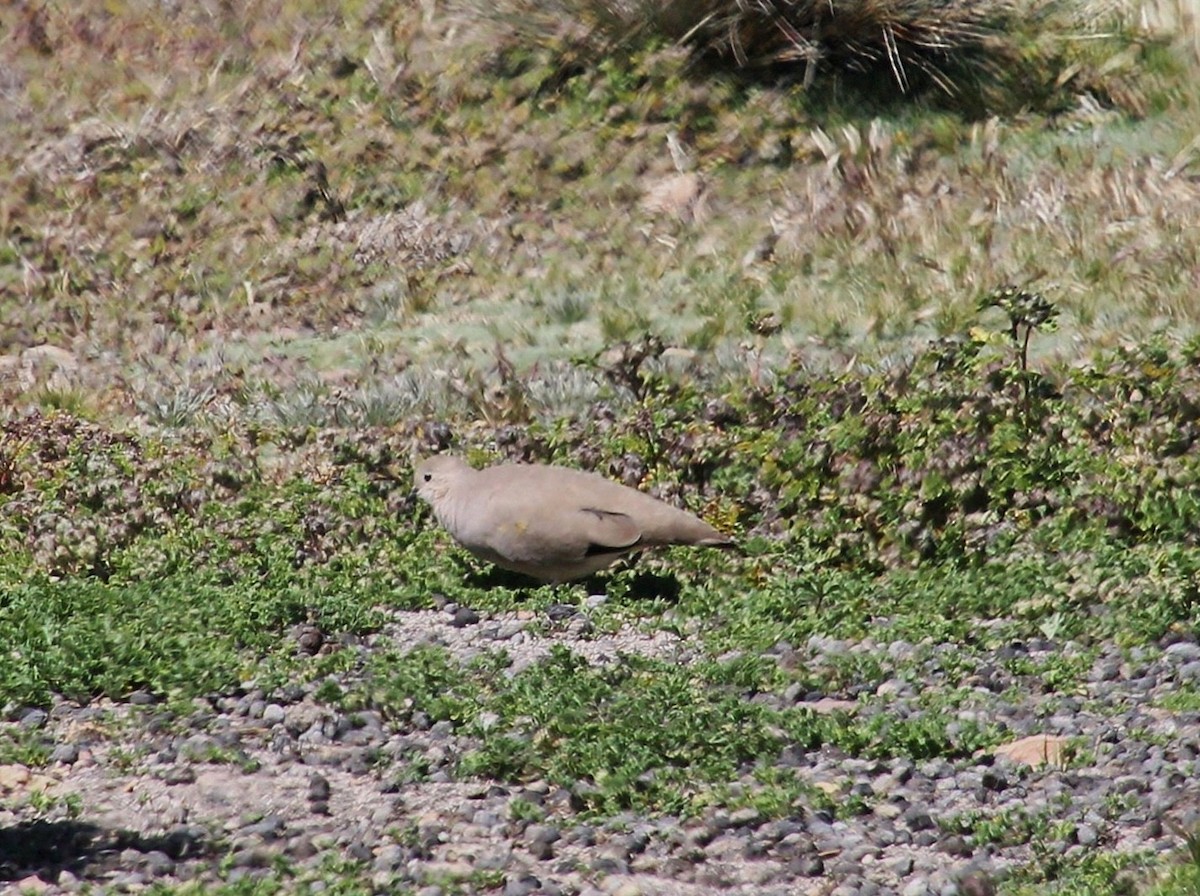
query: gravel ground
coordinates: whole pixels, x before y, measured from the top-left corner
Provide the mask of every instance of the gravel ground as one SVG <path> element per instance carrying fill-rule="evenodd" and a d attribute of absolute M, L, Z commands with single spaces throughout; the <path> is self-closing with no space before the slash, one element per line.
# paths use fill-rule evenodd
<path fill-rule="evenodd" d="M 863 812 L 842 819 L 809 806 L 782 820 L 765 820 L 754 808 L 712 811 L 700 820 L 624 815 L 591 822 L 575 814 L 570 790 L 539 780 L 516 786 L 453 780 L 447 769 L 469 745 L 445 723 L 394 728 L 369 711 L 352 720 L 313 700 L 314 684 L 267 695 L 257 690 L 200 702 L 189 717 L 174 716 L 146 695 L 135 694 L 126 702 L 17 711 L 9 723 L 53 743 L 53 762 L 46 768 L 0 765 L 0 891 L 15 885 L 46 894 L 96 888 L 128 893 L 156 884 L 269 875 L 277 856 L 314 872 L 332 857 L 360 861 L 379 890 L 411 889 L 423 896 L 488 888 L 507 894 L 752 894 L 988 893 L 1005 869 L 1031 860 L 1030 843 L 977 842 L 943 824 L 958 814 L 1044 813 L 1055 820 L 1040 845 L 1064 857 L 1095 850 L 1161 852 L 1179 847 L 1175 825 L 1192 828 L 1200 819 L 1200 713 L 1157 709 L 1163 695 L 1200 678 L 1200 645 L 1183 642 L 1142 652 L 1102 649 L 1087 676 L 1086 693 L 1047 695 L 1034 683 L 1013 681 L 998 664 L 1005 656 L 984 656 L 966 682 L 980 698 L 961 717 L 984 713 L 1017 738 L 1037 736 L 1035 752 L 1067 742 L 1081 748 L 1069 763 L 1037 767 L 994 753 L 961 760 L 856 759 L 832 750 L 783 750 L 778 762 L 818 788 L 862 800 Z M 486 647 L 505 646 L 519 667 L 564 642 L 594 663 L 629 652 L 687 660 L 687 646 L 671 635 L 630 630 L 598 636 L 580 616 L 549 637 L 528 630 L 528 615 L 484 616 L 451 604 L 438 611 L 397 614 L 395 623 L 365 645 L 439 643 L 465 658 Z M 788 659 L 818 665 L 832 654 L 870 650 L 901 659 L 919 649 L 909 644 L 852 644 L 815 638 Z M 896 679 L 859 698 L 859 712 L 920 713 L 909 684 Z M 1041 642 L 1008 646 L 999 654 L 1045 657 L 1072 646 Z M 418 782 L 404 783 L 405 756 L 425 757 L 432 772 Z M 540 805 L 545 819 L 528 823 L 513 801 Z"/>

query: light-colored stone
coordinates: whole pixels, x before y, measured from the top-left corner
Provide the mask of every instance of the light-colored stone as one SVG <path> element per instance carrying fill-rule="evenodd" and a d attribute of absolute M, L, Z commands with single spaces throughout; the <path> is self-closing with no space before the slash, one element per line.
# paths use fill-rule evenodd
<path fill-rule="evenodd" d="M 857 711 L 859 705 L 856 701 L 844 700 L 825 697 L 810 703 L 798 704 L 802 708 L 809 709 L 819 714 L 830 714 L 838 712 L 852 713 Z"/>
<path fill-rule="evenodd" d="M 51 885 L 40 878 L 36 875 L 31 875 L 16 882 L 15 887 L 16 894 L 40 894 L 50 889 Z"/>
<path fill-rule="evenodd" d="M 1004 757 L 1013 762 L 1037 767 L 1045 764 L 1058 765 L 1062 763 L 1068 738 L 1050 735 L 1032 735 L 999 746 L 992 750 L 994 755 Z"/>
<path fill-rule="evenodd" d="M 31 772 L 27 767 L 17 764 L 0 765 L 0 792 L 11 791 L 24 786 L 30 780 Z"/>

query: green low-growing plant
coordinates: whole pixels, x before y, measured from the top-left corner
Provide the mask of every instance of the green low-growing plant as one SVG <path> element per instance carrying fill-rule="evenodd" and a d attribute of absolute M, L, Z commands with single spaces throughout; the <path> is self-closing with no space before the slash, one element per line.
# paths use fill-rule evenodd
<path fill-rule="evenodd" d="M 509 801 L 508 810 L 510 820 L 514 822 L 540 822 L 546 817 L 546 811 L 541 806 L 521 798 L 515 798 Z"/>
<path fill-rule="evenodd" d="M 321 893 L 333 896 L 368 896 L 376 891 L 377 885 L 370 880 L 370 872 L 361 864 L 335 855 L 323 859 L 314 867 L 301 869 L 293 866 L 286 858 L 279 857 L 264 874 L 251 876 L 235 875 L 230 868 L 221 868 L 218 881 L 191 881 L 177 884 L 151 883 L 146 892 L 159 896 L 200 896 L 210 894 L 221 896 L 275 896 L 280 893 L 314 894 Z"/>
<path fill-rule="evenodd" d="M 950 719 L 934 709 L 917 719 L 896 718 L 882 711 L 861 719 L 854 716 L 818 716 L 805 709 L 774 709 L 746 699 L 746 694 L 771 686 L 770 664 L 747 667 L 732 675 L 726 664 L 709 662 L 687 667 L 630 657 L 610 666 L 593 667 L 560 645 L 547 658 L 513 675 L 497 674 L 493 659 L 460 666 L 442 649 L 420 647 L 408 653 L 384 653 L 371 661 L 362 689 L 346 696 L 351 704 L 374 707 L 399 721 L 450 722 L 457 734 L 470 734 L 479 744 L 459 760 L 457 773 L 516 781 L 538 776 L 568 786 L 589 782 L 578 798 L 592 811 L 638 808 L 688 813 L 712 802 L 721 785 L 770 760 L 786 747 L 809 749 L 825 743 L 858 756 L 962 756 L 996 740 L 994 734 L 970 725 L 949 726 Z M 738 799 L 784 811 L 794 797 L 780 801 L 765 784 L 762 792 Z"/>
<path fill-rule="evenodd" d="M 30 767 L 40 767 L 48 764 L 52 749 L 52 745 L 43 732 L 32 728 L 25 728 L 14 725 L 0 726 L 0 764 L 18 764 Z"/>
<path fill-rule="evenodd" d="M 1179 713 L 1200 712 L 1200 691 L 1194 687 L 1181 686 L 1163 694 L 1156 699 L 1155 703 L 1162 708 L 1171 712 Z"/>
<path fill-rule="evenodd" d="M 260 762 L 240 749 L 225 747 L 215 744 L 210 744 L 200 749 L 188 750 L 183 750 L 183 758 L 196 762 L 216 764 L 225 764 L 238 766 L 243 773 L 250 774 L 257 771 L 261 766 Z"/>
<path fill-rule="evenodd" d="M 999 891 L 1007 896 L 1031 896 L 1035 894 L 1051 892 L 1063 896 L 1133 896 L 1141 891 L 1140 887 L 1152 860 L 1146 855 L 1100 851 L 1086 851 L 1069 857 L 1047 854 L 1010 872 Z"/>
<path fill-rule="evenodd" d="M 83 809 L 83 797 L 77 793 L 71 793 L 60 795 L 51 795 L 40 789 L 35 789 L 30 791 L 27 798 L 29 807 L 34 811 L 36 817 L 45 818 L 52 817 L 56 819 L 73 819 L 78 818 Z"/>
<path fill-rule="evenodd" d="M 644 575 L 644 565 L 608 578 L 609 604 L 595 615 L 601 628 L 639 619 L 700 635 L 711 654 L 804 644 L 809 637 L 974 643 L 986 648 L 1030 637 L 1148 643 L 1173 629 L 1195 627 L 1200 513 L 1193 462 L 1195 379 L 1187 351 L 1156 343 L 1115 353 L 1082 370 L 1037 375 L 1050 384 L 1029 408 L 1021 385 L 995 373 L 1015 363 L 970 343 L 934 346 L 903 369 L 856 377 L 796 371 L 717 396 L 648 368 L 657 346 L 632 347 L 613 369 L 636 397 L 636 410 L 601 429 L 588 419 L 525 427 L 506 450 L 537 460 L 638 465 L 643 481 L 745 536 L 748 557 L 672 551 L 665 580 Z M 262 675 L 313 677 L 355 667 L 354 653 L 335 650 L 305 661 L 283 635 L 295 624 L 316 621 L 327 633 L 372 631 L 385 619 L 382 607 L 424 607 L 433 591 L 453 592 L 487 611 L 510 609 L 521 599 L 535 612 L 562 600 L 554 589 L 491 588 L 487 570 L 454 548 L 407 499 L 406 471 L 394 442 L 367 433 L 310 444 L 301 434 L 295 476 L 272 477 L 264 460 L 293 437 L 230 433 L 189 443 L 128 436 L 63 415 L 29 417 L 6 427 L 0 571 L 11 662 L 0 667 L 4 695 L 20 703 L 40 703 L 56 692 L 80 698 L 147 687 L 162 694 L 218 689 L 253 667 Z M 864 652 L 836 660 L 805 680 L 812 690 L 858 694 L 892 675 Z M 749 662 L 721 670 L 729 684 L 782 690 L 799 676 Z M 1052 677 L 1049 687 L 1074 687 L 1085 657 L 1014 672 Z M 196 638 L 213 617 L 228 621 L 214 637 Z M 433 707 L 466 718 L 470 708 Z"/>
<path fill-rule="evenodd" d="M 1189 860 L 1179 864 L 1167 864 L 1159 868 L 1151 875 L 1152 883 L 1145 891 L 1149 896 L 1188 896 L 1200 891 L 1200 866 Z"/>
<path fill-rule="evenodd" d="M 1059 823 L 1051 812 L 1030 813 L 1022 809 L 1009 809 L 998 812 L 989 812 L 982 810 L 973 810 L 942 820 L 942 827 L 947 830 L 970 835 L 976 844 L 986 844 L 1011 845 L 1028 843 L 1035 839 L 1053 838 L 1056 834 L 1054 826 Z"/>

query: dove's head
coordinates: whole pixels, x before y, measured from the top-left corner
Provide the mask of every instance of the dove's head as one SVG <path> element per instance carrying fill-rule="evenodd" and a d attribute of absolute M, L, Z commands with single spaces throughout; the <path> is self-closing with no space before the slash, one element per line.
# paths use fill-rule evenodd
<path fill-rule="evenodd" d="M 435 507 L 445 498 L 463 476 L 472 472 L 472 468 L 460 457 L 445 455 L 438 455 L 426 459 L 417 464 L 414 471 L 414 486 L 417 495 Z"/>

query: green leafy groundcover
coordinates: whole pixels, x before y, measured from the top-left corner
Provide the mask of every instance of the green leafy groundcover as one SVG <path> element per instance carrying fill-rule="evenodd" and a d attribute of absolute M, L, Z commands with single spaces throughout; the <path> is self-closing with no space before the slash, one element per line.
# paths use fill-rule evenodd
<path fill-rule="evenodd" d="M 217 585 L 183 574 L 155 581 L 111 584 L 84 579 L 49 580 L 44 577 L 7 585 L 0 603 L 0 629 L 5 633 L 0 664 L 0 701 L 22 705 L 43 705 L 56 693 L 81 702 L 99 694 L 119 698 L 141 688 L 160 695 L 182 696 L 220 692 L 256 675 L 260 657 L 294 652 L 296 646 L 283 636 L 289 627 L 310 617 L 315 609 L 326 624 L 347 631 L 364 629 L 369 621 L 369 595 L 343 594 L 336 599 L 297 587 L 254 584 Z"/>
<path fill-rule="evenodd" d="M 377 708 L 405 723 L 419 712 L 476 737 L 478 746 L 463 757 L 457 772 L 517 782 L 537 777 L 575 788 L 581 808 L 606 813 L 632 808 L 691 813 L 715 783 L 733 780 L 747 768 L 773 764 L 785 747 L 806 749 L 828 744 L 862 757 L 907 756 L 913 758 L 966 755 L 995 740 L 996 734 L 976 724 L 951 726 L 948 715 L 934 710 L 909 719 L 866 713 L 861 717 L 820 715 L 805 707 L 777 708 L 749 698 L 742 688 L 729 686 L 729 664 L 707 661 L 685 666 L 659 660 L 624 656 L 607 666 L 592 666 L 563 646 L 556 646 L 548 657 L 509 677 L 498 673 L 496 656 L 486 656 L 465 667 L 436 646 L 382 653 L 371 662 L 365 689 L 345 695 L 347 706 Z M 764 667 L 749 674 L 763 681 L 770 679 L 769 662 L 751 661 Z"/>
<path fill-rule="evenodd" d="M 160 582 L 115 586 L 84 580 L 27 582 L 7 588 L 0 610 L 0 625 L 5 633 L 5 654 L 0 689 L 5 699 L 20 704 L 44 703 L 53 691 L 78 701 L 100 694 L 119 696 L 141 687 L 158 693 L 203 692 L 221 690 L 249 670 L 240 648 L 261 653 L 270 647 L 272 627 L 264 624 L 271 615 L 287 614 L 295 595 L 281 595 L 268 607 L 247 592 L 208 586 L 176 578 Z"/>
<path fill-rule="evenodd" d="M 645 586 L 636 571 L 612 574 L 600 624 L 635 618 L 695 635 L 705 651 L 760 653 L 780 641 L 798 644 L 808 637 L 931 639 L 984 647 L 1038 635 L 1145 645 L 1198 627 L 1200 500 L 1200 346 L 1152 341 L 1068 370 L 1040 374 L 1029 366 L 1025 342 L 973 338 L 937 343 L 908 362 L 848 375 L 796 369 L 716 387 L 643 369 L 591 411 L 551 424 L 470 430 L 452 443 L 469 453 L 565 463 L 638 478 L 740 535 L 745 556 L 676 550 L 667 560 L 668 579 Z M 408 458 L 423 422 L 389 430 L 129 435 L 62 413 L 9 420 L 0 443 L 0 598 L 0 703 L 45 704 L 53 694 L 121 696 L 137 688 L 181 696 L 231 688 L 275 657 L 304 668 L 286 632 L 298 622 L 317 623 L 330 641 L 378 629 L 386 609 L 431 606 L 438 594 L 491 611 L 575 600 L 575 592 L 496 587 L 411 504 Z M 763 672 L 739 682 L 743 691 L 787 687 L 787 678 Z"/>

